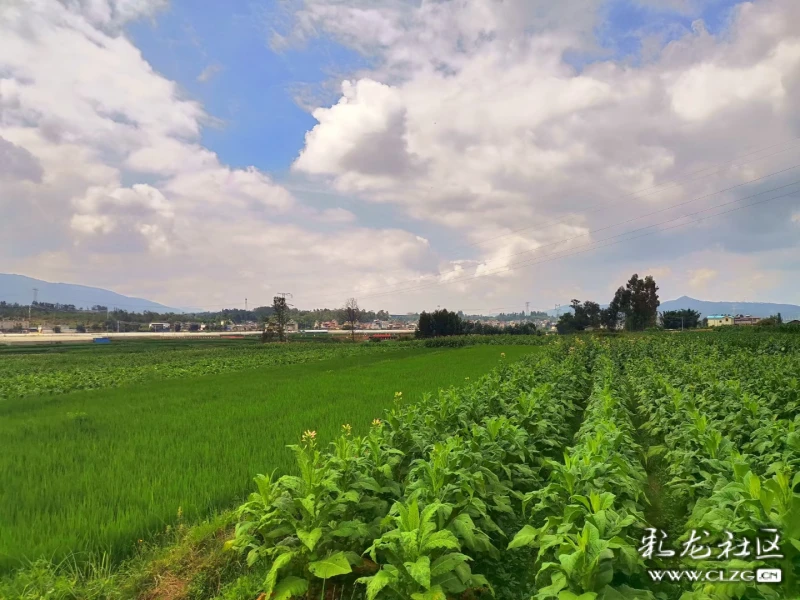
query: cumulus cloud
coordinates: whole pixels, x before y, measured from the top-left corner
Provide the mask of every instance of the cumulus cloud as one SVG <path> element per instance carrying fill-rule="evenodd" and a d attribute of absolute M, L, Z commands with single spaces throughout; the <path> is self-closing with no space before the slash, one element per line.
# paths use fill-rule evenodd
<path fill-rule="evenodd" d="M 774 154 L 745 152 L 799 136 L 800 5 L 788 0 L 742 3 L 731 13 L 729 29 L 715 37 L 699 22 L 637 67 L 604 58 L 602 51 L 580 69 L 570 62 L 568 51 L 596 51 L 591 32 L 599 17 L 598 2 L 582 7 L 568 3 L 504 2 L 342 3 L 324 0 L 306 0 L 296 15 L 296 27 L 284 40 L 324 34 L 378 59 L 375 69 L 343 82 L 339 102 L 313 111 L 317 124 L 308 134 L 293 169 L 369 202 L 392 203 L 416 219 L 435 222 L 471 240 L 496 239 L 480 248 L 468 274 L 504 275 L 521 252 L 534 256 L 543 238 L 559 239 L 556 229 L 515 234 L 521 223 L 545 223 L 607 233 L 588 236 L 586 243 L 624 232 L 612 225 L 697 196 L 707 200 L 686 205 L 682 212 L 707 208 L 768 187 L 753 186 L 713 198 L 707 194 L 778 171 L 798 162 L 797 148 L 787 145 Z M 797 240 L 785 234 L 759 237 L 761 228 L 775 232 L 786 227 L 790 202 L 776 202 L 760 213 L 759 231 L 738 227 L 735 218 L 701 226 L 711 234 L 703 240 L 739 252 L 796 246 Z M 656 8 L 694 14 L 700 5 L 689 1 Z M 678 242 L 672 252 L 685 255 L 699 249 L 696 243 Z M 787 184 L 788 176 L 767 179 L 769 185 Z M 629 227 L 646 227 L 656 220 L 643 218 Z M 588 13 L 571 23 L 573 8 Z M 661 218 L 681 216 L 675 210 Z"/>
<path fill-rule="evenodd" d="M 658 223 L 730 201 L 791 182 L 795 174 L 770 175 L 800 162 L 800 83 L 800 4 L 790 0 L 738 4 L 723 32 L 712 36 L 701 22 L 664 38 L 648 39 L 642 61 L 620 60 L 594 36 L 607 17 L 607 2 L 530 0 L 425 0 L 295 0 L 287 4 L 291 26 L 269 34 L 273 48 L 302 47 L 318 35 L 364 53 L 371 65 L 339 81 L 339 98 L 311 110 L 316 120 L 294 162 L 289 185 L 258 169 L 228 166 L 203 142 L 202 129 L 214 118 L 174 82 L 156 72 L 126 35 L 123 25 L 136 18 L 156 18 L 166 2 L 158 0 L 37 0 L 0 6 L 0 159 L 0 208 L 16 207 L 0 225 L 0 256 L 13 258 L 16 270 L 44 277 L 57 264 L 61 276 L 89 283 L 130 286 L 126 291 L 179 305 L 227 303 L 231 295 L 270 298 L 276 286 L 293 289 L 305 305 L 334 304 L 353 294 L 400 311 L 447 302 L 449 306 L 496 306 L 502 297 L 541 308 L 579 296 L 605 301 L 632 272 L 650 270 L 664 281 L 662 293 L 676 296 L 713 281 L 713 290 L 795 294 L 800 290 L 780 286 L 797 250 L 796 197 L 677 229 L 666 229 Z M 703 4 L 694 0 L 636 1 L 647 10 L 697 17 Z M 716 265 L 746 257 L 748 277 L 727 277 Z M 304 203 L 302 187 L 331 190 L 323 205 Z M 377 216 L 399 215 L 405 226 L 371 226 Z M 142 262 L 120 277 L 115 265 L 134 254 Z M 197 79 L 207 82 L 216 70 L 213 62 Z M 645 228 L 645 236 L 626 237 L 632 228 Z M 351 211 L 336 206 L 337 195 L 344 196 Z"/>
<path fill-rule="evenodd" d="M 177 84 L 156 73 L 120 27 L 128 21 L 157 14 L 165 2 L 140 0 L 39 0 L 29 3 L 13 3 L 0 6 L 0 204 L 6 217 L 0 223 L 0 254 L 9 268 L 34 275 L 88 283 L 129 286 L 132 294 L 156 288 L 157 296 L 174 304 L 193 305 L 205 300 L 210 269 L 224 277 L 214 287 L 231 298 L 228 282 L 249 286 L 253 277 L 274 279 L 308 271 L 308 263 L 320 264 L 332 279 L 350 271 L 389 267 L 398 268 L 428 249 L 409 232 L 355 229 L 355 215 L 334 205 L 316 209 L 306 208 L 268 174 L 254 167 L 234 168 L 222 163 L 216 153 L 200 144 L 200 132 L 210 117 L 198 102 L 185 96 Z M 292 215 L 351 232 L 312 231 L 287 221 Z M 244 260 L 252 279 L 242 280 L 237 274 Z M 119 271 L 120 261 L 145 265 Z"/>
<path fill-rule="evenodd" d="M 37 158 L 24 148 L 20 147 L 1 137 L 0 138 L 0 178 L 5 178 L 19 180 L 29 180 L 33 182 L 41 182 L 43 171 L 40 163 Z"/>

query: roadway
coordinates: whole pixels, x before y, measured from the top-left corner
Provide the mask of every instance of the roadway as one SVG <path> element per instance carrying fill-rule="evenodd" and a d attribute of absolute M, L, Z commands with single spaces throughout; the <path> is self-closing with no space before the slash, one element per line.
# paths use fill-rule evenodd
<path fill-rule="evenodd" d="M 68 342 L 72 343 L 79 342 L 92 343 L 94 338 L 101 338 L 106 337 L 112 340 L 153 339 L 169 340 L 176 339 L 202 339 L 217 338 L 225 336 L 260 336 L 262 331 L 194 332 L 182 332 L 118 332 L 82 333 L 14 333 L 0 334 L 0 344 L 40 344 Z M 407 330 L 356 330 L 356 335 L 369 335 L 382 333 L 401 334 L 414 334 L 414 329 Z M 350 330 L 329 330 L 319 335 L 351 335 Z"/>

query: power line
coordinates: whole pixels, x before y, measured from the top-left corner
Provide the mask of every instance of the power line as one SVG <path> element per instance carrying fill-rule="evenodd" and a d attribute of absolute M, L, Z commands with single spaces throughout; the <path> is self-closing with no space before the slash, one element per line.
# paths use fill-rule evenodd
<path fill-rule="evenodd" d="M 735 164 L 742 159 L 786 144 L 792 144 L 800 140 L 800 136 L 765 146 L 739 156 L 733 159 L 700 169 L 664 182 L 660 184 L 630 192 L 609 202 L 596 204 L 585 213 L 590 214 L 597 212 L 628 198 L 645 197 L 665 191 L 682 183 L 694 182 L 724 171 L 724 167 L 739 167 L 787 152 L 799 149 L 800 145 L 794 145 L 764 156 Z M 571 215 L 567 216 L 541 224 L 527 226 L 502 234 L 481 240 L 453 245 L 448 249 L 470 248 L 480 246 L 490 242 L 512 236 L 524 231 L 539 231 L 564 222 L 570 219 Z M 717 169 L 711 173 L 692 179 L 688 178 L 709 169 Z M 393 273 L 405 270 L 403 267 L 382 272 L 384 274 Z M 458 272 L 455 268 L 451 273 Z M 321 274 L 324 271 L 316 271 Z M 643 192 L 652 192 L 647 194 Z"/>
<path fill-rule="evenodd" d="M 706 199 L 717 195 L 726 192 L 794 170 L 800 167 L 800 162 L 790 167 L 737 184 L 720 190 L 681 202 L 641 215 L 619 222 L 592 230 L 568 238 L 564 238 L 537 247 L 533 249 L 496 257 L 489 262 L 506 259 L 537 252 L 544 248 L 550 247 L 603 231 L 671 210 L 697 201 Z M 417 282 L 416 277 L 391 284 L 393 286 Z M 439 278 L 461 271 L 459 268 L 437 274 Z M 361 292 L 380 287 L 384 288 L 387 286 L 375 286 L 367 288 Z M 332 298 L 333 294 L 323 297 Z M 748 199 L 752 196 L 739 199 Z M 372 297 L 368 295 L 364 297 Z"/>
<path fill-rule="evenodd" d="M 654 233 L 650 232 L 629 238 L 615 241 L 609 244 L 543 260 L 533 261 L 527 260 L 512 264 L 499 269 L 471 276 L 435 282 L 413 288 L 363 296 L 363 298 L 377 297 L 420 290 L 442 285 L 481 278 L 503 272 L 512 271 L 525 266 L 530 266 L 564 258 L 591 251 L 639 238 Z M 622 233 L 599 241 L 600 242 L 611 240 L 635 232 L 653 228 L 674 221 L 683 219 L 687 217 L 706 212 L 766 193 L 777 191 L 789 186 L 782 186 L 777 188 L 704 209 L 651 225 Z M 793 195 L 798 191 L 795 191 L 718 213 L 710 216 L 718 216 Z M 669 227 L 659 231 L 666 231 L 701 221 L 710 217 L 705 217 L 688 222 Z M 795 185 L 800 184 L 799 180 L 788 185 Z M 590 246 L 599 242 L 591 242 L 584 246 Z"/>
<path fill-rule="evenodd" d="M 681 182 L 686 183 L 685 179 L 673 180 L 654 186 L 626 194 L 608 203 L 601 204 L 590 210 L 586 211 L 586 214 L 591 214 L 628 198 L 637 197 L 644 192 L 651 190 L 655 190 L 658 192 L 664 191 L 673 187 L 677 187 Z M 479 246 L 485 243 L 513 235 L 522 231 L 536 231 L 547 228 L 552 225 L 559 224 L 570 218 L 567 215 L 566 217 L 548 222 L 540 226 L 533 226 L 520 228 L 504 234 L 469 244 L 467 246 Z M 772 157 L 785 152 L 797 149 L 797 146 L 784 149 L 768 155 L 742 163 L 742 165 Z M 741 158 L 781 145 L 788 142 L 781 142 L 781 143 L 765 147 L 740 157 Z M 716 171 L 698 178 L 690 180 L 690 182 L 698 181 L 716 173 L 723 172 L 721 168 Z M 725 163 L 721 163 L 717 166 L 729 166 L 738 159 Z M 690 174 L 693 175 L 713 167 L 709 167 Z M 800 138 L 793 138 L 790 142 L 800 140 Z M 646 193 L 644 197 L 651 195 Z"/>

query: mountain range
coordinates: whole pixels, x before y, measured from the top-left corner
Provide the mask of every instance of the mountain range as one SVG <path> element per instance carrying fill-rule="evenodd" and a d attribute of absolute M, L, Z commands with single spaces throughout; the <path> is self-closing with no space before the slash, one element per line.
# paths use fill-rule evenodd
<path fill-rule="evenodd" d="M 77 307 L 88 308 L 95 305 L 120 308 L 132 312 L 142 312 L 147 310 L 157 312 L 184 312 L 179 309 L 172 308 L 146 299 L 128 296 L 100 288 L 66 283 L 53 283 L 20 275 L 10 274 L 0 274 L 0 301 L 26 305 L 32 300 L 34 287 L 38 290 L 37 299 L 41 302 L 65 304 L 72 304 Z M 685 296 L 662 302 L 658 311 L 678 310 L 687 308 L 700 312 L 703 317 L 713 314 L 745 314 L 760 317 L 767 317 L 780 312 L 785 321 L 800 319 L 800 306 L 791 304 L 751 302 L 717 302 L 700 300 Z M 560 313 L 571 310 L 567 307 L 561 307 Z M 552 310 L 547 313 L 555 317 L 556 311 Z"/>
<path fill-rule="evenodd" d="M 768 317 L 780 313 L 784 321 L 800 319 L 800 306 L 791 304 L 752 302 L 718 302 L 699 300 L 687 296 L 683 296 L 678 299 L 664 302 L 659 306 L 659 311 L 677 310 L 686 308 L 698 311 L 704 317 L 710 315 L 725 314 L 736 315 L 740 314 L 758 317 Z"/>
<path fill-rule="evenodd" d="M 37 288 L 37 298 L 38 302 L 65 304 L 71 304 L 81 308 L 90 308 L 96 304 L 110 308 L 116 307 L 131 312 L 139 312 L 150 311 L 162 313 L 182 311 L 152 301 L 136 297 L 127 296 L 101 288 L 65 283 L 53 283 L 16 274 L 0 274 L 0 301 L 28 305 L 33 298 L 33 289 Z"/>

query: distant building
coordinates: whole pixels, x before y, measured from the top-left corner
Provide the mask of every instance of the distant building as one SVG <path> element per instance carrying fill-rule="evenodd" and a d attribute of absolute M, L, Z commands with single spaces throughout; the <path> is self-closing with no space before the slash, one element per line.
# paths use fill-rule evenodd
<path fill-rule="evenodd" d="M 761 321 L 761 317 L 755 317 L 748 315 L 739 315 L 734 318 L 734 325 L 754 325 Z"/>
<path fill-rule="evenodd" d="M 726 325 L 734 325 L 734 317 L 727 315 L 710 315 L 707 317 L 708 327 L 716 327 Z"/>
<path fill-rule="evenodd" d="M 166 332 L 170 331 L 171 327 L 169 323 L 149 323 L 149 331 L 154 332 Z"/>

